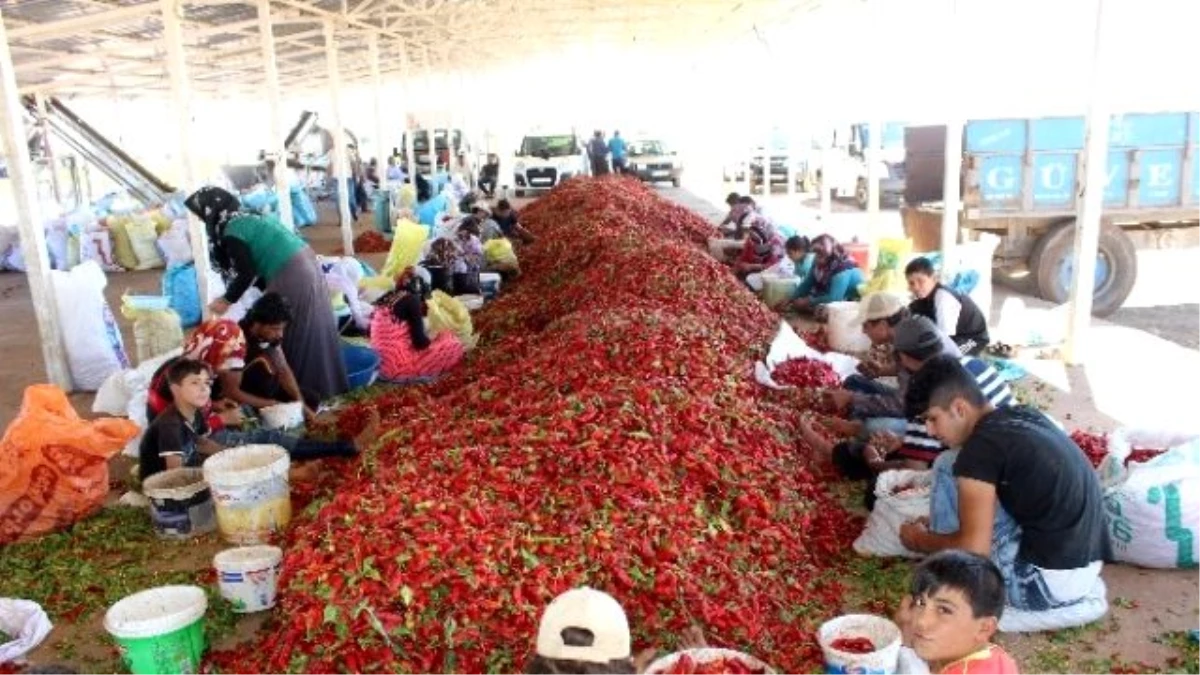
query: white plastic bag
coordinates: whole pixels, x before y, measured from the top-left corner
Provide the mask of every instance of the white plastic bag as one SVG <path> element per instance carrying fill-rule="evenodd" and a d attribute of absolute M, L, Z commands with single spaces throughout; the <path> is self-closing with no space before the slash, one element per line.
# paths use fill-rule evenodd
<path fill-rule="evenodd" d="M 999 622 L 999 631 L 1009 633 L 1023 633 L 1059 630 L 1086 625 L 1099 620 L 1108 612 L 1107 591 L 1106 585 L 1102 578 L 1097 577 L 1091 590 L 1080 600 L 1067 606 L 1041 611 L 1028 611 L 1006 606 Z"/>
<path fill-rule="evenodd" d="M 182 265 L 194 260 L 188 233 L 188 225 L 186 220 L 176 220 L 171 227 L 158 238 L 158 245 L 162 252 L 168 266 Z"/>
<path fill-rule="evenodd" d="M 96 392 L 92 408 L 94 413 L 116 416 L 124 416 L 129 401 L 130 393 L 126 386 L 126 371 L 111 374 Z"/>
<path fill-rule="evenodd" d="M 11 639 L 0 646 L 0 663 L 7 663 L 20 659 L 37 647 L 48 635 L 53 627 L 46 613 L 38 603 L 32 601 L 20 599 L 0 598 L 0 630 Z"/>
<path fill-rule="evenodd" d="M 822 353 L 810 347 L 786 321 L 781 321 L 780 328 L 769 349 L 766 359 L 755 367 L 756 379 L 759 383 L 774 389 L 790 389 L 791 387 L 779 385 L 772 380 L 771 374 L 778 365 L 790 359 L 806 358 L 819 360 L 829 364 L 842 380 L 856 372 L 860 361 L 853 356 L 835 353 Z"/>
<path fill-rule="evenodd" d="M 243 294 L 241 298 L 228 309 L 222 318 L 236 322 L 240 322 L 246 315 L 255 302 L 265 294 L 256 287 L 251 286 Z M 211 296 L 212 298 L 220 297 L 220 294 Z"/>
<path fill-rule="evenodd" d="M 828 315 L 827 330 L 830 346 L 833 350 L 846 354 L 857 354 L 867 352 L 871 346 L 870 340 L 862 330 L 860 307 L 858 302 L 834 302 L 827 305 Z"/>
<path fill-rule="evenodd" d="M 69 272 L 53 271 L 51 277 L 71 375 L 76 390 L 96 391 L 112 373 L 120 371 L 130 365 L 117 324 L 103 294 L 107 281 L 104 273 L 93 260 L 78 266 Z"/>
<path fill-rule="evenodd" d="M 910 551 L 900 542 L 899 531 L 902 524 L 921 517 L 929 517 L 933 479 L 933 471 L 895 470 L 879 474 L 875 487 L 876 501 L 862 534 L 853 543 L 854 550 L 860 554 L 882 557 L 899 557 L 920 558 L 921 554 Z"/>
<path fill-rule="evenodd" d="M 1120 429 L 1110 436 L 1108 454 L 1098 471 L 1106 487 L 1105 498 L 1109 534 L 1115 560 L 1151 568 L 1195 568 L 1200 560 L 1200 534 L 1197 530 L 1200 519 L 1200 436 Z M 1145 462 L 1125 466 L 1125 460 L 1134 448 L 1167 449 L 1164 453 Z"/>

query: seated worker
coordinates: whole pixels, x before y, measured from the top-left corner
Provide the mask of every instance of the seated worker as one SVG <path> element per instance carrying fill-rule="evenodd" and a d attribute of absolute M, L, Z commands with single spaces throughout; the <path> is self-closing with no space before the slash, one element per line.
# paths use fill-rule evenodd
<path fill-rule="evenodd" d="M 823 234 L 812 241 L 812 249 L 815 259 L 811 272 L 797 289 L 795 297 L 782 308 L 788 310 L 811 314 L 824 305 L 834 302 L 859 300 L 858 288 L 865 282 L 865 277 L 855 261 L 847 255 L 842 246 L 831 235 Z"/>
<path fill-rule="evenodd" d="M 420 224 L 424 225 L 431 231 L 436 227 L 439 215 L 449 211 L 450 204 L 447 198 L 439 192 L 435 194 L 428 180 L 418 174 L 416 178 L 417 182 L 417 202 L 415 213 Z"/>
<path fill-rule="evenodd" d="M 426 312 L 425 304 L 431 292 L 430 287 L 409 267 L 397 278 L 396 289 L 378 300 L 372 319 L 370 334 L 371 345 L 381 358 L 380 374 L 383 379 L 391 381 L 404 381 L 435 377 L 449 371 L 462 361 L 465 354 L 464 346 L 452 331 L 443 331 L 431 340 L 426 333 L 424 317 Z"/>
<path fill-rule="evenodd" d="M 877 381 L 881 377 L 898 376 L 900 371 L 893 344 L 895 326 L 911 314 L 900 297 L 886 292 L 876 292 L 860 300 L 859 314 L 863 332 L 871 342 L 871 347 L 857 368 L 858 372 L 847 377 L 842 384 L 842 388 L 850 392 L 866 394 L 895 394 L 895 388 Z"/>
<path fill-rule="evenodd" d="M 784 243 L 767 217 L 751 212 L 746 214 L 741 223 L 746 226 L 746 239 L 739 257 L 733 266 L 734 274 L 743 281 L 751 274 L 760 272 L 775 265 L 784 257 Z"/>
<path fill-rule="evenodd" d="M 1019 673 L 1017 664 L 1007 652 L 991 642 L 1003 613 L 1005 601 L 1005 583 L 1000 570 L 986 557 L 962 550 L 946 550 L 926 558 L 914 570 L 908 593 L 894 617 L 901 630 L 903 644 L 925 662 L 930 672 L 942 675 L 1007 675 Z"/>
<path fill-rule="evenodd" d="M 894 468 L 928 468 L 908 464 L 908 460 L 900 457 L 889 457 L 899 446 L 909 425 L 906 413 L 905 399 L 913 372 L 902 360 L 897 370 L 898 390 L 868 394 L 839 389 L 826 392 L 836 410 L 848 410 L 851 421 L 834 419 L 830 424 L 838 435 L 854 438 L 835 445 L 818 433 L 813 419 L 807 417 L 800 422 L 800 436 L 817 458 L 830 458 L 845 478 L 852 480 L 866 480 L 872 484 L 879 472 Z M 919 352 L 936 349 L 955 358 L 959 357 L 958 348 L 925 317 L 910 316 L 899 320 L 893 328 L 885 321 L 875 329 L 882 333 L 891 332 L 893 348 L 897 354 Z M 875 497 L 873 489 L 866 492 L 865 499 L 868 509 L 873 507 Z"/>
<path fill-rule="evenodd" d="M 524 673 L 550 675 L 562 673 L 591 674 L 630 674 L 644 672 L 658 654 L 655 648 L 645 649 L 635 657 L 632 652 L 632 641 L 627 616 L 616 599 L 604 592 L 587 587 L 578 587 L 559 594 L 545 609 L 539 623 L 535 653 L 525 668 Z M 708 646 L 698 626 L 692 626 L 680 635 L 679 650 L 700 648 Z"/>
<path fill-rule="evenodd" d="M 765 276 L 772 275 L 779 277 L 793 277 L 800 280 L 804 279 L 811 270 L 814 255 L 808 252 L 809 244 L 808 238 L 801 236 L 792 236 L 785 241 L 784 248 L 786 259 L 778 262 L 775 266 L 761 272 L 749 274 L 746 279 L 747 285 L 757 293 L 761 293 L 765 285 Z"/>
<path fill-rule="evenodd" d="M 475 222 L 479 224 L 480 235 L 479 236 L 482 243 L 505 236 L 502 229 L 499 224 L 495 221 L 491 210 L 485 202 L 477 201 L 472 206 L 469 212 L 469 217 L 473 218 Z M 466 217 L 459 225 L 466 221 Z"/>
<path fill-rule="evenodd" d="M 912 312 L 929 318 L 959 346 L 963 354 L 978 356 L 987 347 L 989 340 L 986 315 L 970 297 L 944 286 L 937 278 L 933 265 L 927 258 L 919 257 L 909 263 L 905 270 L 908 286 L 915 299 L 909 306 Z"/>
<path fill-rule="evenodd" d="M 203 361 L 217 374 L 216 399 L 228 399 L 239 405 L 260 409 L 287 402 L 304 401 L 305 417 L 313 419 L 321 402 L 315 393 L 302 391 L 280 346 L 285 332 L 293 320 L 289 302 L 278 293 L 270 292 L 259 298 L 239 324 L 223 319 L 214 319 L 197 326 L 184 345 L 183 357 Z"/>
<path fill-rule="evenodd" d="M 143 482 L 152 475 L 172 468 L 200 466 L 206 458 L 225 448 L 252 443 L 271 443 L 285 448 L 296 462 L 327 457 L 351 457 L 357 455 L 362 444 L 371 441 L 377 435 L 379 422 L 377 412 L 356 440 L 327 442 L 302 439 L 277 430 L 256 432 L 237 432 L 226 429 L 221 441 L 210 436 L 206 413 L 211 403 L 212 375 L 208 365 L 201 361 L 183 358 L 173 361 L 165 373 L 169 401 L 148 427 L 139 447 L 139 479 Z"/>
<path fill-rule="evenodd" d="M 735 192 L 731 192 L 726 197 L 725 202 L 729 208 L 726 216 L 718 225 L 718 230 L 723 234 L 732 234 L 736 228 L 737 221 L 740 219 L 743 209 L 738 209 L 740 195 Z"/>
<path fill-rule="evenodd" d="M 535 236 L 519 223 L 519 214 L 507 199 L 501 199 L 496 204 L 493 217 L 507 238 L 526 244 L 534 243 Z"/>
<path fill-rule="evenodd" d="M 478 181 L 478 185 L 488 199 L 494 198 L 499 176 L 500 166 L 499 157 L 495 154 L 488 154 L 486 163 L 480 168 Z"/>
<path fill-rule="evenodd" d="M 927 470 L 947 448 L 927 431 L 922 416 L 925 410 L 920 407 L 925 397 L 920 388 L 911 383 L 906 392 L 906 425 L 902 437 L 889 430 L 874 433 L 862 448 L 852 443 L 842 443 L 835 447 L 833 453 L 834 463 L 848 479 L 868 479 L 867 509 L 873 509 L 875 479 L 881 472 L 897 469 Z M 896 352 L 901 368 L 912 374 L 913 381 L 922 381 L 921 371 L 936 358 L 943 355 L 942 334 L 926 317 L 915 316 L 909 322 L 919 327 L 920 332 L 913 340 L 906 340 Z M 1003 408 L 1015 404 L 1016 400 L 1011 390 L 995 369 L 985 361 L 974 357 L 964 356 L 957 359 L 972 376 L 987 401 L 996 408 Z"/>
<path fill-rule="evenodd" d="M 1090 623 L 1107 613 L 1106 589 L 1100 573 L 1110 550 L 1101 486 L 1095 470 L 1071 438 L 1038 410 L 1027 406 L 996 407 L 988 401 L 975 379 L 957 359 L 941 357 L 925 365 L 914 378 L 912 409 L 923 411 L 929 433 L 947 446 L 962 450 L 943 452 L 936 462 L 929 518 L 907 523 L 900 528 L 901 542 L 912 551 L 931 553 L 948 549 L 964 549 L 990 558 L 1003 573 L 1009 610 L 1001 621 L 1001 630 L 1039 630 L 1065 628 Z"/>

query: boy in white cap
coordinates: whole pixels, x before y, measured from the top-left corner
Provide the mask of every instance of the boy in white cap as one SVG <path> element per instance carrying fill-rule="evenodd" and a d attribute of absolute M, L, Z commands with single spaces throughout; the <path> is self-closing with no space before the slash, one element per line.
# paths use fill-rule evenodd
<path fill-rule="evenodd" d="M 530 674 L 629 674 L 641 672 L 650 664 L 658 650 L 651 648 L 639 653 L 636 658 L 632 656 L 629 624 L 623 608 L 611 595 L 589 587 L 580 587 L 565 592 L 554 599 L 544 610 L 537 635 L 536 652 L 524 671 Z M 679 648 L 684 649 L 706 646 L 702 632 L 695 626 L 682 635 Z"/>

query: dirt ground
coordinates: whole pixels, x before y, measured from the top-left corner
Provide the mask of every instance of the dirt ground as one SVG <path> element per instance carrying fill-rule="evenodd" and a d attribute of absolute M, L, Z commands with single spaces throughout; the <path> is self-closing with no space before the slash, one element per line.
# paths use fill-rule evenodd
<path fill-rule="evenodd" d="M 1181 652 L 1178 633 L 1197 628 L 1200 600 L 1195 571 L 1152 571 L 1112 564 L 1103 572 L 1113 610 L 1106 619 L 1086 628 L 1049 634 L 1005 636 L 1001 639 L 1028 672 L 1110 672 L 1123 666 L 1165 672 L 1187 668 L 1176 663 Z M 44 375 L 34 316 L 24 275 L 0 273 L 0 315 L 6 318 L 0 330 L 0 349 L 8 357 L 0 361 L 0 424 L 6 426 L 16 416 L 24 387 L 43 380 Z M 61 645 L 72 645 L 79 662 L 90 663 L 92 671 L 114 666 L 114 653 L 97 618 L 71 628 L 58 628 L 35 655 L 35 662 L 62 661 L 65 655 Z M 1115 319 L 1153 332 L 1160 324 L 1173 326 L 1164 337 L 1196 350 L 1196 305 L 1180 307 L 1124 310 Z M 1114 421 L 1098 411 L 1086 386 L 1074 387 L 1070 393 L 1052 396 L 1049 411 L 1072 426 L 1112 428 Z M 110 275 L 106 296 L 115 311 L 118 307 L 123 293 L 159 294 L 161 270 Z M 168 571 L 186 565 L 206 570 L 213 553 L 221 548 L 214 535 L 188 546 L 184 557 L 149 562 Z M 340 247 L 340 236 L 328 205 L 322 205 L 323 223 L 302 232 L 318 252 L 328 254 Z M 722 215 L 713 205 L 682 189 L 664 189 L 663 194 L 715 220 Z M 222 642 L 244 640 L 261 628 L 262 618 L 240 620 Z M 72 400 L 81 414 L 89 415 L 92 394 L 72 394 Z M 129 322 L 118 315 L 127 350 L 132 354 L 134 344 Z M 890 568 L 897 579 L 907 575 L 907 565 L 902 563 Z M 369 216 L 363 216 L 355 232 L 371 228 Z M 364 256 L 369 263 L 379 265 L 384 255 Z M 875 583 L 875 579 L 865 578 L 862 583 Z"/>

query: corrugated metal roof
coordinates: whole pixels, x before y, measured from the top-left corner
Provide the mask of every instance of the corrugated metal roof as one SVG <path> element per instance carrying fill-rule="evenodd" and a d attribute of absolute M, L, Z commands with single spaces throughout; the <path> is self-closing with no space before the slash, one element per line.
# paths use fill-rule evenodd
<path fill-rule="evenodd" d="M 367 55 L 367 35 L 375 31 L 380 37 L 381 68 L 391 72 L 402 66 L 414 70 L 469 66 L 483 59 L 494 65 L 600 39 L 608 41 L 666 41 L 699 46 L 750 30 L 755 22 L 768 22 L 816 5 L 821 0 L 589 0 L 270 0 L 280 70 L 288 72 L 306 68 L 314 79 L 325 78 L 323 22 L 332 21 L 337 31 L 341 64 L 349 80 L 360 78 Z M 0 5 L 21 87 L 26 90 L 53 88 L 61 92 L 96 86 L 91 74 L 106 81 L 163 75 L 163 34 L 160 0 L 11 0 Z M 227 57 L 231 66 L 229 76 L 249 87 L 262 84 L 262 67 L 244 67 L 261 61 L 257 0 L 180 0 L 189 63 L 216 67 Z"/>

